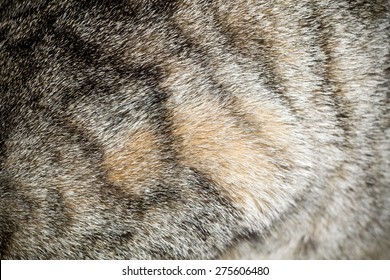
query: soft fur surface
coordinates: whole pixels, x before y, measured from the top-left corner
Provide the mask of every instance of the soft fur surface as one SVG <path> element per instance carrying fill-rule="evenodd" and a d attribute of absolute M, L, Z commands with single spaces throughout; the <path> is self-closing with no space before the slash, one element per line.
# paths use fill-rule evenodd
<path fill-rule="evenodd" d="M 235 1 L 177 0 L 55 1 L 1 1 L 0 89 L 0 259 L 214 259 L 218 258 L 325 259 L 369 259 L 390 258 L 390 133 L 389 127 L 390 70 L 390 1 L 376 1 Z"/>

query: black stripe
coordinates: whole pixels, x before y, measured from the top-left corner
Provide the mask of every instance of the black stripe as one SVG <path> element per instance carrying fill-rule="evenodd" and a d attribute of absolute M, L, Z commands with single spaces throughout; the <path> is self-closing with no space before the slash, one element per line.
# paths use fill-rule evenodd
<path fill-rule="evenodd" d="M 366 21 L 367 19 L 376 20 L 384 16 L 386 12 L 388 12 L 390 8 L 390 4 L 388 0 L 346 0 L 340 3 L 344 9 L 345 6 L 345 11 L 348 12 L 358 20 L 362 21 Z"/>
<path fill-rule="evenodd" d="M 317 28 L 315 34 L 315 42 L 320 47 L 321 51 L 324 56 L 324 60 L 321 60 L 317 57 L 315 57 L 318 66 L 322 67 L 322 74 L 321 72 L 322 80 L 321 87 L 323 92 L 327 94 L 331 99 L 332 104 L 330 104 L 335 111 L 337 126 L 342 129 L 344 138 L 347 137 L 351 130 L 351 114 L 350 110 L 351 106 L 343 94 L 341 85 L 334 78 L 332 73 L 333 55 L 333 50 L 330 41 L 332 37 L 333 29 L 330 24 L 325 24 L 323 17 L 317 7 L 313 7 L 313 14 L 312 19 L 316 25 Z M 344 144 L 348 144 L 345 141 Z"/>
<path fill-rule="evenodd" d="M 277 60 L 273 57 L 272 50 L 272 46 L 270 42 L 267 42 L 266 38 L 249 38 L 247 39 L 257 43 L 257 47 L 256 51 L 259 53 L 254 54 L 246 51 L 238 46 L 237 43 L 236 33 L 229 29 L 215 12 L 214 17 L 217 30 L 219 30 L 221 36 L 226 39 L 225 43 L 227 44 L 226 49 L 233 53 L 237 53 L 249 59 L 258 65 L 259 80 L 257 81 L 260 83 L 266 88 L 268 92 L 274 95 L 290 113 L 298 118 L 301 118 L 300 114 L 301 110 L 298 109 L 295 104 L 294 98 L 289 95 L 285 90 L 283 85 L 283 81 L 277 70 Z"/>

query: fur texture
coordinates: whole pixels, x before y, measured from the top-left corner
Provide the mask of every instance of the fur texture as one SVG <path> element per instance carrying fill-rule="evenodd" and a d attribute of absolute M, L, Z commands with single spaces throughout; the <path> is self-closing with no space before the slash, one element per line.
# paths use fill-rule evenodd
<path fill-rule="evenodd" d="M 294 1 L 286 0 L 264 1 L 151 0 L 81 1 L 13 1 L 1 1 L 0 50 L 1 75 L 0 118 L 0 259 L 214 259 L 218 258 L 335 259 L 369 259 L 390 258 L 390 132 L 389 128 L 390 68 L 390 4 L 388 0 L 364 1 Z"/>

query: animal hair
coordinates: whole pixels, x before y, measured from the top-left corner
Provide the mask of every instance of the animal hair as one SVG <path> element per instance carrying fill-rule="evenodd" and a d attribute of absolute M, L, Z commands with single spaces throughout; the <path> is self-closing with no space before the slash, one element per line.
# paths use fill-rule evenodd
<path fill-rule="evenodd" d="M 390 253 L 390 69 L 390 0 L 301 0 L 233 0 L 116 0 L 108 1 L 44 0 L 30 1 L 0 0 L 0 259 L 390 259 Z"/>

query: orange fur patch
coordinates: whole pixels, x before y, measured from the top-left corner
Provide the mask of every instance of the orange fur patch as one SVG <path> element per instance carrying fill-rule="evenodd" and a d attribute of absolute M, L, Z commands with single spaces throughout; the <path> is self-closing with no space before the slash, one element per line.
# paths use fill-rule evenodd
<path fill-rule="evenodd" d="M 179 139 L 183 139 L 179 151 L 179 156 L 186 165 L 193 167 L 208 175 L 221 187 L 224 193 L 239 205 L 246 207 L 250 205 L 258 211 L 263 212 L 272 207 L 270 203 L 277 194 L 278 190 L 272 188 L 275 181 L 274 175 L 279 166 L 274 163 L 284 157 L 285 164 L 289 161 L 282 146 L 286 144 L 286 140 L 281 140 L 288 132 L 287 126 L 282 124 L 274 113 L 252 105 L 243 100 L 239 106 L 246 115 L 247 121 L 258 126 L 241 127 L 243 119 L 239 120 L 226 109 L 222 108 L 218 102 L 209 98 L 205 100 L 198 98 L 183 103 L 179 106 L 173 106 L 174 135 Z"/>
<path fill-rule="evenodd" d="M 126 190 L 133 192 L 139 191 L 141 186 L 146 182 L 160 177 L 163 170 L 163 164 L 159 158 L 158 151 L 158 146 L 156 136 L 150 131 L 143 129 L 132 133 L 128 133 L 126 137 L 118 141 L 119 145 L 116 147 L 108 151 L 105 157 L 104 164 L 107 170 L 107 176 L 110 181 L 117 183 L 123 187 Z"/>

